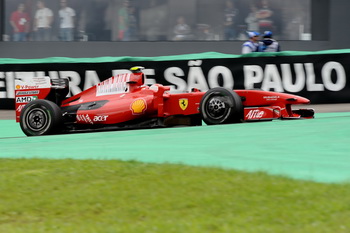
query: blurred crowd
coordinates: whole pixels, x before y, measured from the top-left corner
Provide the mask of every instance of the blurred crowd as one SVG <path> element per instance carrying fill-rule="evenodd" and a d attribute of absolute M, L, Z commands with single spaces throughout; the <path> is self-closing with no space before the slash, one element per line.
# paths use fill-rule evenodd
<path fill-rule="evenodd" d="M 218 0 L 214 1 L 206 0 L 85 0 L 5 0 L 5 16 L 8 20 L 5 26 L 5 40 L 12 41 L 145 41 L 160 41 L 169 40 L 178 41 L 201 40 L 244 40 L 248 39 L 246 31 L 253 31 L 262 33 L 266 31 L 273 31 L 276 38 L 289 40 L 300 39 L 300 34 L 310 31 L 310 21 L 308 17 L 310 10 L 310 0 L 296 0 L 291 2 L 280 0 Z"/>

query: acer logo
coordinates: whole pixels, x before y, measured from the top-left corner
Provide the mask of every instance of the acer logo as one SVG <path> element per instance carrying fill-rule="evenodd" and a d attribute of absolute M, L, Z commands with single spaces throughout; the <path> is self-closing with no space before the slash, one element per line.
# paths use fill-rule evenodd
<path fill-rule="evenodd" d="M 106 116 L 94 116 L 94 117 L 93 121 L 96 122 L 103 122 L 107 120 L 108 116 L 109 115 L 104 115 Z"/>
<path fill-rule="evenodd" d="M 251 110 L 247 113 L 246 118 L 247 119 L 261 119 L 264 115 L 265 112 L 264 111 L 256 110 Z"/>

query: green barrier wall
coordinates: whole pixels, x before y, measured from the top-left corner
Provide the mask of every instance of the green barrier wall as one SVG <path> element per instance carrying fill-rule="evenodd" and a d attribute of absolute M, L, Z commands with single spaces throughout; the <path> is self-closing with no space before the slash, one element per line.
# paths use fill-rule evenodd
<path fill-rule="evenodd" d="M 130 61 L 128 62 L 141 61 L 163 61 L 186 60 L 209 59 L 238 58 L 251 57 L 264 57 L 287 56 L 301 56 L 316 55 L 339 54 L 343 54 L 350 53 L 350 49 L 344 49 L 340 50 L 329 50 L 312 52 L 294 51 L 285 51 L 273 53 L 253 53 L 242 55 L 236 55 L 228 54 L 213 52 L 209 52 L 192 54 L 176 55 L 170 56 L 148 57 L 131 57 L 127 56 L 119 57 L 108 57 L 86 58 L 79 58 L 57 57 L 53 57 L 38 59 L 22 59 L 4 58 L 0 58 L 0 64 L 27 64 L 50 63 L 85 63 L 108 62 L 123 62 Z"/>

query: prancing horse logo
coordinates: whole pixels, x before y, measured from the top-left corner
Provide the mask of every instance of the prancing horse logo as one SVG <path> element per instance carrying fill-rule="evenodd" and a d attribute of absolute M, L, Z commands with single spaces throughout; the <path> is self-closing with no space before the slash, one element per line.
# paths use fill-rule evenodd
<path fill-rule="evenodd" d="M 188 99 L 184 98 L 180 99 L 179 100 L 179 105 L 182 110 L 185 110 L 188 106 Z"/>

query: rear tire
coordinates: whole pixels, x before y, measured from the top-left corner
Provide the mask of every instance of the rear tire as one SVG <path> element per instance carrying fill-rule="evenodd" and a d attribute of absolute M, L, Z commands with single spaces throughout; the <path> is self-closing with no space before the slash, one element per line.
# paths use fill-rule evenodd
<path fill-rule="evenodd" d="M 242 122 L 243 118 L 243 107 L 241 99 L 239 95 L 233 91 L 222 87 L 218 87 L 209 90 L 205 93 L 201 100 L 200 105 L 200 111 L 203 120 L 206 124 L 211 125 L 219 124 L 238 123 Z"/>
<path fill-rule="evenodd" d="M 46 100 L 35 100 L 28 103 L 22 110 L 20 116 L 20 125 L 23 132 L 28 136 L 34 136 L 56 134 L 61 131 L 62 122 L 63 122 L 61 109 L 58 105 L 50 101 Z"/>

